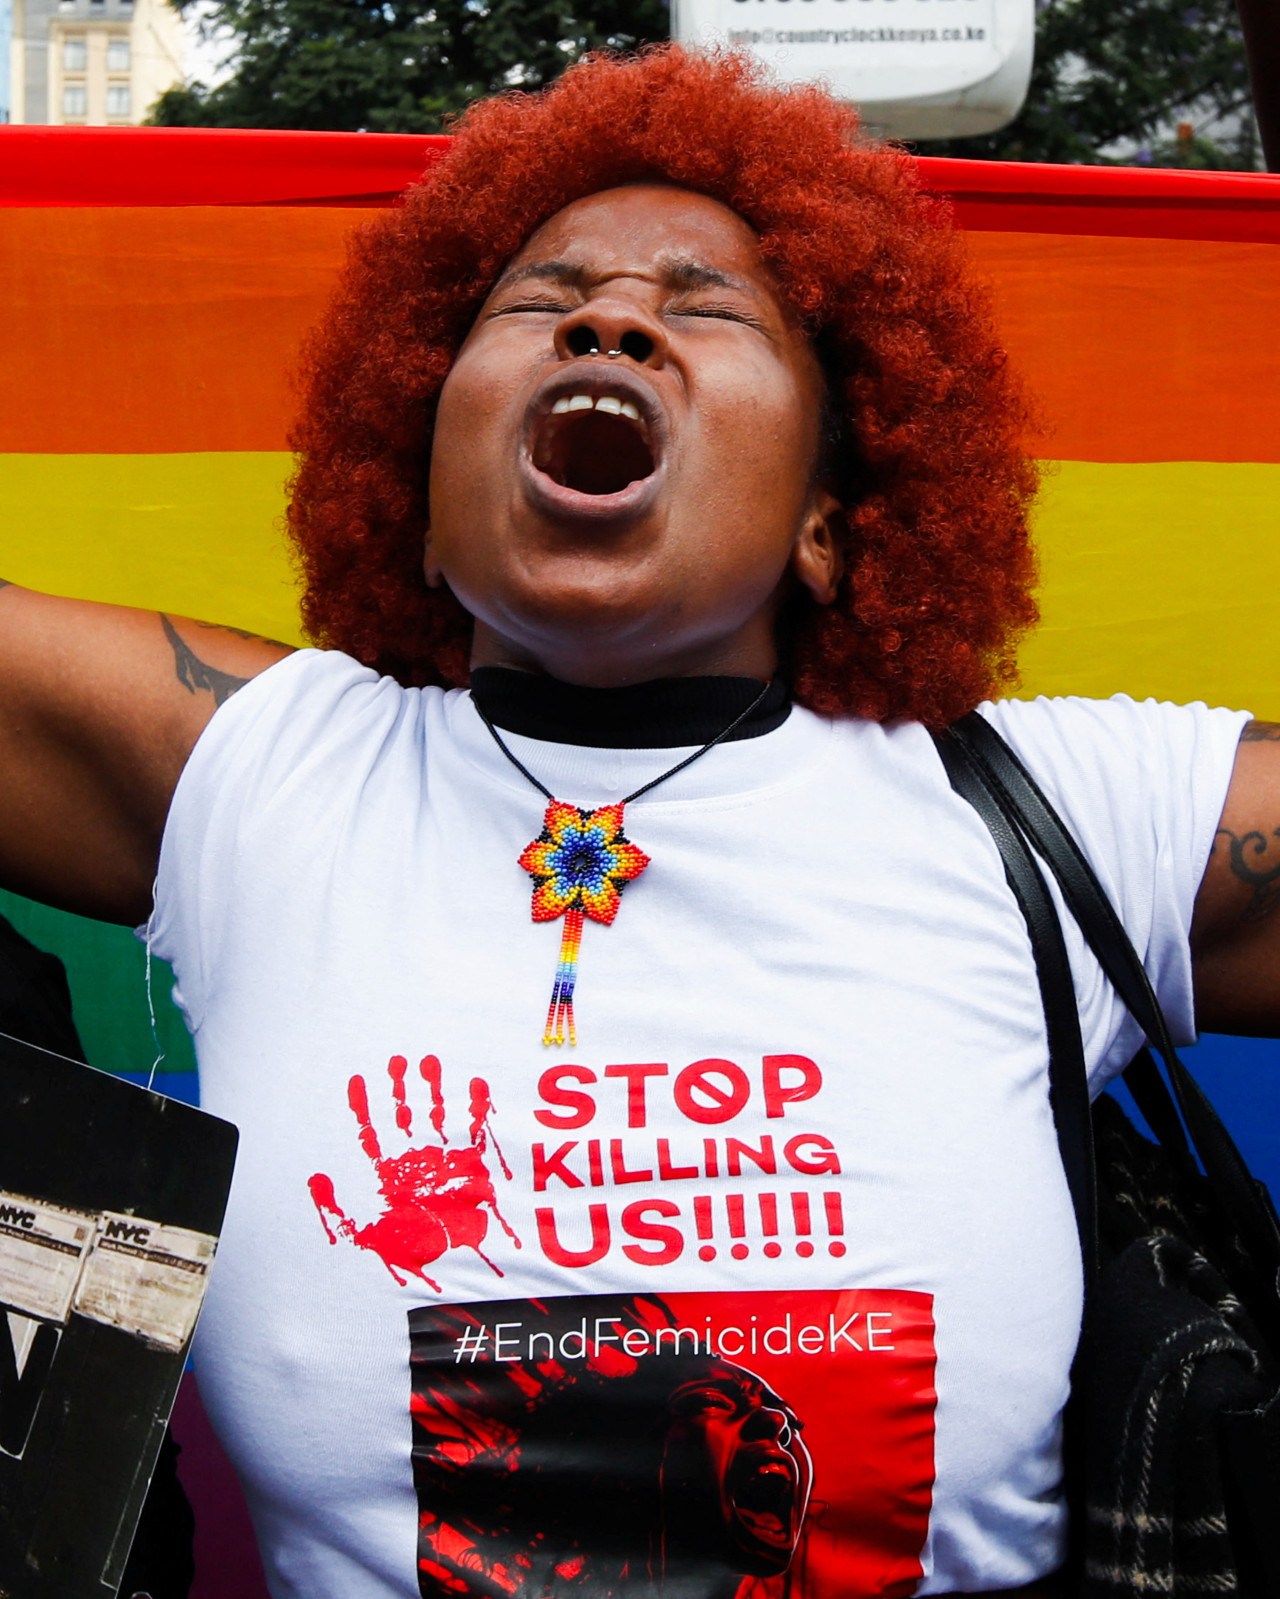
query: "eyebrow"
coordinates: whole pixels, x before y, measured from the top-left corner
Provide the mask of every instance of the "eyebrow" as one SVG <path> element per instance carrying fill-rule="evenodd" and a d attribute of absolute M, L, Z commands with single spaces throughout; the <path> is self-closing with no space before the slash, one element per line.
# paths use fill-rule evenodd
<path fill-rule="evenodd" d="M 579 286 L 585 277 L 585 267 L 562 260 L 548 260 L 531 263 L 503 274 L 496 287 L 504 288 L 535 279 Z"/>
<path fill-rule="evenodd" d="M 669 258 L 662 263 L 669 286 L 685 292 L 708 288 L 723 288 L 759 298 L 759 292 L 749 281 L 689 258 Z M 508 288 L 529 280 L 542 280 L 582 289 L 589 281 L 590 272 L 586 265 L 561 259 L 550 259 L 529 263 L 504 275 L 497 287 Z"/>

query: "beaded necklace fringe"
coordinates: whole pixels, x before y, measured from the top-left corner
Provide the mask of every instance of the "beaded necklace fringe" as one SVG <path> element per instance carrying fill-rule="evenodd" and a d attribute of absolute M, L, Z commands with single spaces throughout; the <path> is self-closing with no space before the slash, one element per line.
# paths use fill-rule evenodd
<path fill-rule="evenodd" d="M 548 801 L 541 832 L 519 855 L 518 865 L 533 877 L 532 918 L 536 923 L 565 917 L 560 950 L 542 1042 L 546 1046 L 577 1045 L 577 1036 L 573 1005 L 582 935 L 586 918 L 611 926 L 620 907 L 622 890 L 641 875 L 651 861 L 623 832 L 625 807 L 692 764 L 733 733 L 761 704 L 772 685 L 767 681 L 757 697 L 712 740 L 618 802 L 588 811 L 557 799 L 513 754 L 486 713 L 476 703 L 476 709 L 504 756 Z"/>

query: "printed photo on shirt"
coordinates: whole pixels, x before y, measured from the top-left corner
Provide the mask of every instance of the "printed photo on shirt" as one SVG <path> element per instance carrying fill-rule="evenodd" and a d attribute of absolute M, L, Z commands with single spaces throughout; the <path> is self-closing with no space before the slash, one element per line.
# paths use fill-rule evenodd
<path fill-rule="evenodd" d="M 826 1599 L 908 1595 L 919 1581 L 933 1487 L 934 1345 L 930 1295 L 910 1291 L 801 1291 L 585 1296 L 426 1307 L 410 1311 L 414 1480 L 419 1507 L 418 1580 L 423 1598 L 580 1595 L 589 1599 Z"/>

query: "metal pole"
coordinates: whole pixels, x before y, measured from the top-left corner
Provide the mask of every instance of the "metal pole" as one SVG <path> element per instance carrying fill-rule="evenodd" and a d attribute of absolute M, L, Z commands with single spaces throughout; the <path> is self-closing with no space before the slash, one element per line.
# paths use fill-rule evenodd
<path fill-rule="evenodd" d="M 1269 171 L 1280 171 L 1280 0 L 1236 0 L 1243 27 L 1255 113 L 1260 132 L 1265 161 Z"/>

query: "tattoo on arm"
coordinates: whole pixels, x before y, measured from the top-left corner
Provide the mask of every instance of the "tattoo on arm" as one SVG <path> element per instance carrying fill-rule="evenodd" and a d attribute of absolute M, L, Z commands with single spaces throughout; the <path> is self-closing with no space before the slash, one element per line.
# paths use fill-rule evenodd
<path fill-rule="evenodd" d="M 213 694 L 215 707 L 220 707 L 233 694 L 250 680 L 223 672 L 201 660 L 184 641 L 167 616 L 160 614 L 160 620 L 174 655 L 176 676 L 179 682 L 192 694 L 203 691 Z"/>
<path fill-rule="evenodd" d="M 1254 719 L 1246 724 L 1240 736 L 1240 742 L 1280 742 L 1280 723 L 1262 721 Z"/>
<path fill-rule="evenodd" d="M 251 631 L 216 623 L 197 621 L 196 625 L 203 630 L 228 633 L 245 640 L 261 642 L 281 648 L 290 648 L 279 641 Z"/>
<path fill-rule="evenodd" d="M 7 580 L 0 578 L 0 589 L 2 589 L 12 585 L 11 580 Z"/>
<path fill-rule="evenodd" d="M 1234 875 L 1251 889 L 1252 897 L 1239 919 L 1246 923 L 1261 922 L 1269 916 L 1280 902 L 1280 851 L 1272 854 L 1272 863 L 1264 868 L 1257 858 L 1266 856 L 1271 849 L 1271 839 L 1280 840 L 1280 828 L 1275 829 L 1269 840 L 1261 831 L 1250 831 L 1239 836 L 1227 828 L 1218 828 L 1213 848 L 1216 853 L 1219 839 L 1227 839 L 1231 869 Z"/>

